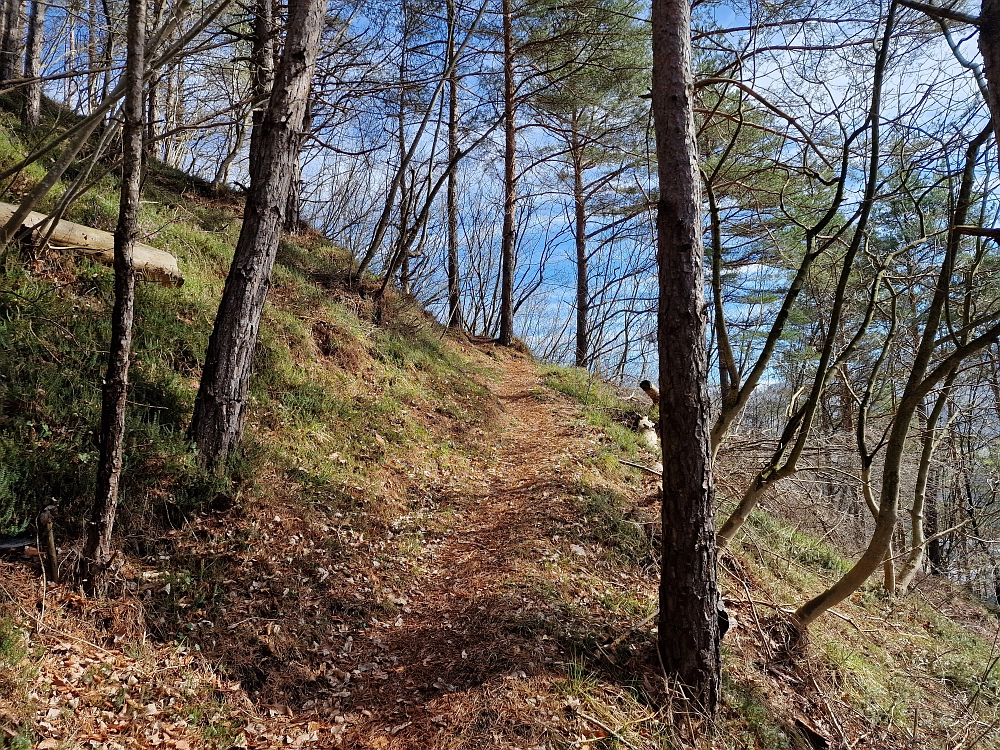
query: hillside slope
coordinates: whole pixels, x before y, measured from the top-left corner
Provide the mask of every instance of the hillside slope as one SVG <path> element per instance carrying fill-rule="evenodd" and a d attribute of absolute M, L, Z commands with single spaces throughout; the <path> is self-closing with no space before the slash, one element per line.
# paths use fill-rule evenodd
<path fill-rule="evenodd" d="M 48 747 L 84 747 L 93 742 L 129 747 L 334 746 L 380 748 L 679 747 L 692 722 L 663 708 L 668 695 L 658 677 L 648 616 L 655 612 L 656 564 L 648 535 L 655 513 L 642 503 L 647 487 L 608 468 L 622 451 L 572 398 L 550 387 L 580 384 L 576 373 L 543 368 L 485 345 L 490 353 L 466 352 L 489 375 L 491 422 L 477 429 L 422 404 L 407 416 L 440 436 L 461 431 L 469 451 L 461 460 L 390 464 L 376 483 L 361 487 L 353 507 L 304 501 L 297 486 L 219 511 L 206 510 L 158 540 L 157 555 L 130 559 L 123 569 L 126 593 L 117 601 L 89 602 L 61 586 L 42 596 L 32 565 L 4 564 L 6 686 L 19 686 L 2 705 L 8 726 Z M 757 528 L 769 532 L 756 556 L 726 555 L 723 578 L 727 599 L 740 624 L 726 641 L 727 698 L 716 747 L 823 747 L 921 747 L 995 747 L 996 681 L 977 671 L 994 663 L 995 619 L 938 583 L 912 599 L 892 604 L 863 597 L 817 627 L 804 657 L 784 658 L 766 627 L 776 595 L 796 586 L 775 549 L 781 547 L 781 527 Z"/>
<path fill-rule="evenodd" d="M 699 720 L 673 701 L 659 674 L 653 629 L 658 573 L 655 491 L 650 477 L 621 464 L 655 462 L 625 425 L 646 407 L 642 397 L 630 400 L 581 371 L 536 364 L 522 355 L 442 330 L 410 300 L 393 297 L 376 319 L 370 301 L 343 282 L 350 254 L 312 233 L 283 242 L 255 361 L 250 422 L 243 454 L 226 479 L 203 475 L 194 464 L 185 435 L 203 354 L 239 223 L 239 204 L 180 174 L 153 171 L 143 207 L 143 240 L 177 254 L 188 281 L 180 291 L 141 287 L 120 532 L 123 551 L 114 599 L 84 600 L 68 586 L 45 585 L 36 556 L 0 561 L 0 747 L 662 748 L 682 746 Z M 886 602 L 873 584 L 816 625 L 803 651 L 790 656 L 771 625 L 788 609 L 838 575 L 846 563 L 832 548 L 761 512 L 722 560 L 720 583 L 738 624 L 725 640 L 725 705 L 713 742 L 717 748 L 967 748 L 1000 746 L 999 621 L 952 586 L 929 578 L 907 599 Z M 93 446 L 110 306 L 110 271 L 24 247 L 5 255 L 0 293 L 0 525 L 17 532 L 54 498 L 64 571 L 70 569 L 93 484 Z M 76 204 L 72 219 L 106 228 L 114 219 L 111 178 Z M 25 135 L 0 127 L 0 161 L 23 153 Z"/>

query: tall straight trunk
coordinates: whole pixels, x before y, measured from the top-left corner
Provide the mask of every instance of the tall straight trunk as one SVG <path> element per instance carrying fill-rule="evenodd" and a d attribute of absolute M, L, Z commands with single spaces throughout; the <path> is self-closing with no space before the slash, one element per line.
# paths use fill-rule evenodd
<path fill-rule="evenodd" d="M 102 101 L 106 99 L 111 89 L 112 83 L 115 38 L 111 26 L 111 19 L 114 14 L 111 7 L 111 0 L 101 0 L 104 18 L 107 28 L 99 67 L 104 69 L 100 76 L 101 81 L 100 92 L 96 101 Z M 106 122 L 103 129 L 107 129 L 111 123 Z"/>
<path fill-rule="evenodd" d="M 314 71 L 325 16 L 326 0 L 300 0 L 290 4 L 285 42 L 266 111 L 251 141 L 257 157 L 250 162 L 251 172 L 243 223 L 207 352 L 190 431 L 198 449 L 200 462 L 208 468 L 221 468 L 242 437 L 252 358 L 278 246 L 290 184 L 294 174 L 312 76 Z"/>
<path fill-rule="evenodd" d="M 296 151 L 293 176 L 290 184 L 283 229 L 288 234 L 298 234 L 302 227 L 302 192 L 302 174 L 303 170 L 301 158 L 301 152 L 305 142 L 312 129 L 312 103 L 310 99 L 306 104 L 306 111 L 304 116 L 303 125 Z"/>
<path fill-rule="evenodd" d="M 112 556 L 111 539 L 116 513 L 122 464 L 126 406 L 135 299 L 135 275 L 132 253 L 136 238 L 140 201 L 143 137 L 143 90 L 146 2 L 129 4 L 127 28 L 126 90 L 123 111 L 125 122 L 123 134 L 123 166 L 120 208 L 114 243 L 115 299 L 112 317 L 112 331 L 107 372 L 103 389 L 100 437 L 100 457 L 97 472 L 96 494 L 79 568 L 79 582 L 89 594 L 101 593 L 105 585 L 104 573 Z"/>
<path fill-rule="evenodd" d="M 7 34 L 8 14 L 10 6 L 20 0 L 0 0 L 0 72 L 3 69 L 4 45 Z M 70 58 L 67 62 L 67 69 L 71 69 L 72 62 L 71 58 L 72 54 L 72 36 L 70 36 Z M 73 26 L 72 19 L 67 22 L 72 35 Z M 72 7 L 70 13 L 72 18 Z"/>
<path fill-rule="evenodd" d="M 501 250 L 501 291 L 499 339 L 500 345 L 509 346 L 513 340 L 513 305 L 516 191 L 516 149 L 514 69 L 512 0 L 502 0 L 503 25 L 504 113 L 505 146 L 504 153 L 504 199 Z"/>
<path fill-rule="evenodd" d="M 175 101 L 177 97 L 178 81 L 180 62 L 168 69 L 166 76 L 166 88 L 164 95 L 163 128 L 166 133 L 171 133 L 174 123 L 174 117 Z M 163 161 L 167 166 L 175 167 L 177 160 L 177 146 L 178 138 L 176 134 L 172 134 L 165 137 L 163 141 Z"/>
<path fill-rule="evenodd" d="M 161 100 L 162 92 L 161 85 L 162 77 L 154 76 L 148 84 L 147 103 L 147 114 L 146 131 L 147 153 L 155 156 L 162 147 L 154 145 L 158 134 L 157 124 L 162 110 Z"/>
<path fill-rule="evenodd" d="M 402 295 L 410 294 L 410 259 L 406 239 L 411 204 L 416 186 L 408 181 L 405 169 L 400 180 L 399 224 L 396 247 L 391 258 L 398 258 L 399 284 Z M 401 43 L 402 48 L 398 73 L 397 144 L 400 164 L 404 163 L 407 150 L 405 126 L 405 108 L 406 104 L 408 48 L 410 41 L 410 31 L 407 0 L 402 0 L 401 9 L 404 22 Z M 384 276 L 387 283 L 396 269 L 391 267 Z M 413 174 L 413 183 L 417 177 Z M 394 265 L 390 259 L 390 266 Z"/>
<path fill-rule="evenodd" d="M 714 715 L 719 707 L 721 678 L 713 482 L 710 443 L 710 403 L 707 388 L 706 320 L 703 293 L 701 202 L 694 120 L 691 63 L 690 8 L 688 0 L 654 0 L 652 7 L 653 76 L 652 95 L 660 192 L 657 219 L 657 248 L 659 275 L 659 311 L 658 318 L 661 438 L 663 459 L 662 562 L 659 595 L 658 649 L 664 667 L 707 714 Z"/>
<path fill-rule="evenodd" d="M 68 9 L 67 30 L 67 40 L 66 69 L 72 71 L 77 61 L 76 46 L 76 20 L 79 16 L 79 0 L 70 0 Z M 64 103 L 68 108 L 74 108 L 73 95 L 73 89 L 75 81 L 75 76 L 66 78 L 63 83 Z M 4 13 L 3 28 L 3 33 L 6 34 L 6 22 Z"/>
<path fill-rule="evenodd" d="M 577 113 L 573 112 L 571 127 L 571 157 L 573 165 L 574 233 L 577 278 L 576 289 L 576 340 L 575 363 L 577 367 L 587 367 L 589 363 L 589 278 L 586 233 L 587 224 L 583 182 L 583 154 L 578 131 Z"/>
<path fill-rule="evenodd" d="M 152 75 L 148 81 L 147 88 L 146 144 L 145 149 L 148 156 L 156 153 L 154 144 L 158 133 L 157 125 L 162 107 L 161 102 L 161 85 L 162 77 L 158 75 Z M 162 0 L 152 0 L 151 7 L 151 28 L 159 28 L 164 14 L 166 3 Z"/>
<path fill-rule="evenodd" d="M 24 38 L 23 0 L 6 0 L 5 7 L 5 18 L 2 51 L 0 55 L 0 82 L 7 82 L 19 77 L 23 68 Z"/>
<path fill-rule="evenodd" d="M 97 71 L 103 58 L 98 51 L 98 29 L 99 17 L 97 0 L 90 0 L 87 15 L 87 26 L 88 30 L 87 49 L 88 71 L 86 75 L 87 99 L 87 114 L 92 113 L 97 105 L 99 73 Z M 104 21 L 107 25 L 106 31 L 106 45 L 111 46 L 111 38 L 110 17 L 106 16 Z"/>
<path fill-rule="evenodd" d="M 274 82 L 274 24 L 272 0 L 256 0 L 253 10 L 254 18 L 251 59 L 252 63 L 251 94 L 253 101 L 253 124 L 249 158 L 252 165 L 257 159 L 258 141 L 262 133 L 262 125 Z"/>
<path fill-rule="evenodd" d="M 447 256 L 448 296 L 448 326 L 462 330 L 464 326 L 461 310 L 458 233 L 458 215 L 457 170 L 455 164 L 458 152 L 458 74 L 455 62 L 455 33 L 457 21 L 456 15 L 455 0 L 447 0 L 447 67 L 451 72 L 449 76 L 448 151 L 449 167 L 446 202 L 447 206 L 448 247 Z"/>
<path fill-rule="evenodd" d="M 33 0 L 31 8 L 27 39 L 24 73 L 29 82 L 26 90 L 24 110 L 22 120 L 26 128 L 32 129 L 38 127 L 40 119 L 42 88 L 42 83 L 39 79 L 41 75 L 41 62 L 44 33 L 44 22 L 47 4 L 38 0 Z"/>

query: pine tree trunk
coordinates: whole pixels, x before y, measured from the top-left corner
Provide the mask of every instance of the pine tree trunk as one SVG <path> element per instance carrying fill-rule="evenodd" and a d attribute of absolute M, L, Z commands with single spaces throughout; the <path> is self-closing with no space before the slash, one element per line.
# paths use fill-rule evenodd
<path fill-rule="evenodd" d="M 587 367 L 589 363 L 589 277 L 586 232 L 587 222 L 583 183 L 583 157 L 577 124 L 577 113 L 574 112 L 572 120 L 571 143 L 571 155 L 573 166 L 574 185 L 573 189 L 574 203 L 574 233 L 577 277 L 576 292 L 576 310 L 577 314 L 575 363 L 577 367 Z"/>
<path fill-rule="evenodd" d="M 163 127 L 165 133 L 170 133 L 174 124 L 175 99 L 177 98 L 177 81 L 180 62 L 167 71 L 165 84 L 163 114 Z M 176 167 L 177 138 L 175 133 L 164 137 L 162 145 L 163 161 L 167 166 Z"/>
<path fill-rule="evenodd" d="M 251 177 L 242 227 L 208 349 L 190 432 L 196 444 L 201 463 L 208 468 L 221 468 L 242 437 L 253 353 L 269 287 L 302 132 L 307 101 L 325 15 L 326 0 L 303 0 L 291 4 L 285 43 L 267 108 L 250 142 L 257 158 L 251 159 Z"/>
<path fill-rule="evenodd" d="M 42 85 L 39 79 L 41 75 L 41 61 L 44 32 L 44 22 L 47 3 L 33 0 L 31 9 L 26 48 L 24 76 L 31 82 L 27 85 L 25 103 L 22 120 L 25 127 L 31 129 L 38 127 L 40 120 Z"/>
<path fill-rule="evenodd" d="M 20 1 L 18 0 L 0 0 L 0 71 L 3 71 L 4 46 L 7 34 L 8 15 L 10 7 Z M 71 58 L 72 54 L 72 37 L 71 35 L 69 53 L 70 59 L 67 60 L 67 69 L 71 67 L 72 62 Z M 70 31 L 72 31 L 72 21 L 68 21 Z M 72 14 L 72 6 L 70 10 Z"/>
<path fill-rule="evenodd" d="M 690 33 L 690 7 L 687 0 L 654 0 L 652 8 L 653 42 L 653 102 L 660 195 L 657 218 L 657 242 L 659 277 L 659 313 L 658 317 L 661 435 L 663 461 L 662 552 L 658 646 L 663 666 L 706 713 L 713 716 L 719 707 L 721 678 L 713 482 L 710 447 L 710 405 L 707 388 L 706 318 L 703 291 L 701 203 L 693 111 Z"/>
<path fill-rule="evenodd" d="M 515 109 L 512 10 L 512 0 L 503 0 L 502 10 L 503 14 L 504 119 L 505 139 L 504 162 L 504 187 L 505 191 L 501 245 L 501 293 L 500 324 L 498 340 L 501 345 L 510 346 L 513 340 L 513 302 L 515 237 L 516 172 Z"/>
<path fill-rule="evenodd" d="M 100 437 L 100 453 L 95 500 L 79 567 L 79 582 L 89 594 L 101 593 L 105 587 L 104 573 L 112 556 L 111 539 L 116 513 L 123 454 L 123 445 L 135 298 L 135 278 L 132 250 L 136 240 L 140 202 L 143 139 L 143 82 L 146 2 L 129 4 L 127 33 L 126 94 L 123 110 L 125 121 L 123 136 L 124 151 L 120 211 L 115 234 L 115 301 L 112 316 L 112 332 L 107 373 L 103 389 Z"/>
<path fill-rule="evenodd" d="M 293 176 L 290 185 L 283 228 L 286 234 L 298 234 L 302 228 L 302 171 L 301 152 L 306 140 L 312 129 L 312 103 L 310 99 L 306 104 L 302 130 L 296 149 L 296 153 Z"/>
<path fill-rule="evenodd" d="M 455 164 L 458 152 L 458 76 L 457 67 L 454 63 L 455 53 L 455 32 L 457 22 L 455 4 L 455 0 L 447 0 L 447 64 L 452 70 L 449 81 L 448 149 L 449 167 L 446 201 L 447 205 L 448 247 L 447 267 L 448 281 L 448 327 L 464 330 L 464 323 L 461 310 L 458 228 L 457 168 Z"/>
<path fill-rule="evenodd" d="M 262 133 L 262 125 L 274 82 L 274 30 L 273 7 L 271 0 L 256 0 L 253 10 L 254 18 L 251 59 L 252 63 L 251 94 L 253 101 L 253 108 L 251 138 L 249 157 L 251 166 L 257 159 L 258 141 Z"/>
<path fill-rule="evenodd" d="M 23 0 L 6 0 L 5 11 L 5 18 L 2 55 L 0 55 L 0 82 L 7 82 L 19 77 L 23 67 L 24 39 Z"/>
<path fill-rule="evenodd" d="M 104 54 L 99 57 L 98 48 L 98 21 L 100 17 L 97 0 L 89 0 L 87 11 L 87 54 L 88 70 L 86 74 L 87 102 L 87 113 L 92 114 L 97 105 L 98 78 L 100 74 L 97 72 L 105 58 Z M 105 13 L 106 22 L 108 26 L 105 30 L 105 51 L 111 46 L 111 18 Z"/>
<path fill-rule="evenodd" d="M 147 94 L 146 139 L 145 152 L 149 157 L 158 153 L 157 147 L 155 143 L 158 132 L 157 124 L 159 120 L 161 105 L 161 88 L 162 76 L 154 74 L 149 78 L 147 85 Z M 153 28 L 158 28 L 162 21 L 165 5 L 164 0 L 154 0 L 151 4 L 151 18 L 148 24 Z"/>

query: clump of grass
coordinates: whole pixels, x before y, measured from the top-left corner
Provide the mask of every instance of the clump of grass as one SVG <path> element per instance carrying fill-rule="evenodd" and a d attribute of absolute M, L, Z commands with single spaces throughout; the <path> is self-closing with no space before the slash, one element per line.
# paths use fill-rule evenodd
<path fill-rule="evenodd" d="M 574 367 L 548 366 L 544 371 L 544 383 L 549 387 L 568 396 L 582 406 L 588 423 L 600 430 L 607 438 L 607 443 L 595 458 L 595 463 L 604 471 L 616 475 L 622 472 L 617 459 L 622 456 L 636 457 L 643 450 L 647 450 L 634 428 L 642 416 L 650 416 L 655 420 L 655 411 L 645 410 L 623 402 L 612 386 L 600 378 L 584 369 Z"/>
<path fill-rule="evenodd" d="M 765 695 L 755 686 L 734 680 L 729 674 L 723 673 L 723 694 L 727 709 L 727 719 L 721 728 L 721 733 L 730 747 L 738 747 L 759 750 L 782 750 L 793 747 L 792 740 L 782 725 L 776 721 L 776 716 Z"/>
<path fill-rule="evenodd" d="M 575 505 L 575 509 L 584 521 L 584 530 L 581 534 L 581 538 L 597 543 L 609 551 L 614 558 L 627 564 L 639 564 L 647 562 L 651 552 L 650 541 L 640 526 L 629 515 L 632 505 L 628 499 L 611 489 L 595 487 L 585 484 L 580 487 Z"/>
<path fill-rule="evenodd" d="M 22 706 L 25 715 L 12 718 L 26 720 L 31 705 L 27 693 L 34 675 L 34 669 L 29 660 L 30 651 L 25 633 L 18 626 L 11 616 L 0 616 L 0 694 L 14 698 L 13 704 Z M 0 748 L 14 750 L 28 750 L 33 744 L 31 733 L 26 722 L 11 735 L 0 733 Z"/>

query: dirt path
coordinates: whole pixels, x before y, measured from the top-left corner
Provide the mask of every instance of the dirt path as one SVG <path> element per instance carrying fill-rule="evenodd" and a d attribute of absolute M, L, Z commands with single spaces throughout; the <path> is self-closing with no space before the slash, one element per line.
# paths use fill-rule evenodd
<path fill-rule="evenodd" d="M 27 708 L 6 704 L 0 688 L 0 728 L 26 720 L 46 750 L 85 740 L 132 748 L 326 747 L 403 749 L 448 748 L 529 748 L 565 746 L 591 729 L 572 709 L 571 675 L 598 643 L 608 643 L 641 619 L 654 582 L 640 570 L 603 554 L 601 535 L 588 526 L 586 494 L 603 491 L 592 463 L 602 437 L 570 399 L 544 385 L 533 362 L 498 353 L 499 380 L 489 385 L 500 407 L 495 421 L 460 442 L 467 448 L 444 466 L 396 464 L 395 491 L 411 476 L 410 494 L 381 509 L 369 494 L 356 504 L 308 506 L 288 488 L 287 499 L 200 514 L 162 540 L 157 554 L 132 570 L 123 599 L 90 601 L 61 586 L 39 599 L 36 571 L 7 562 L 0 567 L 0 593 L 19 603 L 18 615 L 39 624 L 32 644 L 44 647 Z M 455 430 L 429 404 L 418 407 L 446 439 Z M 623 695 L 616 680 L 602 691 Z M 468 460 L 468 445 L 481 448 Z M 135 654 L 130 643 L 147 643 Z M 586 670 L 603 669 L 590 659 Z"/>
<path fill-rule="evenodd" d="M 455 514 L 449 534 L 421 554 L 408 599 L 398 619 L 383 630 L 368 631 L 374 648 L 352 648 L 362 676 L 353 685 L 350 706 L 372 714 L 345 735 L 347 746 L 410 748 L 437 746 L 478 746 L 492 736 L 491 745 L 504 735 L 518 735 L 518 708 L 510 704 L 510 695 L 542 675 L 565 672 L 566 650 L 549 634 L 543 598 L 534 585 L 544 560 L 561 541 L 560 532 L 575 519 L 567 499 L 580 480 L 580 458 L 595 447 L 591 431 L 580 426 L 579 411 L 553 391 L 541 389 L 536 366 L 516 358 L 503 363 L 503 379 L 492 387 L 504 410 L 503 427 L 498 433 L 495 460 L 483 461 L 478 480 L 444 501 Z"/>

